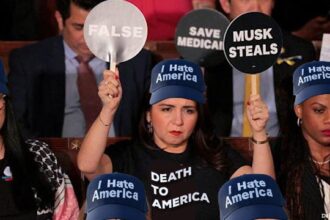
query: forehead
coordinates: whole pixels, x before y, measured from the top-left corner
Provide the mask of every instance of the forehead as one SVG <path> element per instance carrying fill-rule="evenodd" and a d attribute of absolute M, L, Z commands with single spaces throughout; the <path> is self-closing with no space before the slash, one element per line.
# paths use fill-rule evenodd
<path fill-rule="evenodd" d="M 275 0 L 228 0 L 229 3 L 246 3 L 244 4 L 251 2 L 258 2 L 260 4 L 266 4 L 271 3 Z"/>
<path fill-rule="evenodd" d="M 231 6 L 231 10 L 237 10 L 242 12 L 243 13 L 244 13 L 252 11 L 258 11 L 262 10 L 261 12 L 265 13 L 267 9 L 267 11 L 272 9 L 274 2 L 273 4 L 273 0 L 229 0 L 230 6 Z"/>
<path fill-rule="evenodd" d="M 305 103 L 308 104 L 312 104 L 316 103 L 321 104 L 326 106 L 330 106 L 330 94 L 321 94 L 323 95 L 318 95 L 311 97 L 304 102 L 305 105 Z"/>
<path fill-rule="evenodd" d="M 169 105 L 178 106 L 189 106 L 196 107 L 197 105 L 195 101 L 189 99 L 181 98 L 168 98 L 166 99 L 165 99 L 159 102 L 154 104 L 153 106 Z"/>

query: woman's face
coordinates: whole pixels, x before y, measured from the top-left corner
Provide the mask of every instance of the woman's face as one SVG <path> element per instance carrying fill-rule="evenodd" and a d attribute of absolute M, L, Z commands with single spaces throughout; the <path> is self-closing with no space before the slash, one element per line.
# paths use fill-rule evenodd
<path fill-rule="evenodd" d="M 196 102 L 188 99 L 180 98 L 168 98 L 157 103 L 152 106 L 150 110 L 147 114 L 147 121 L 150 122 L 153 128 L 153 135 L 155 143 L 161 148 L 168 152 L 175 153 L 179 153 L 183 152 L 186 148 L 188 140 L 194 129 L 197 121 L 198 115 L 197 109 Z"/>
<path fill-rule="evenodd" d="M 0 93 L 0 128 L 2 128 L 5 120 L 5 106 L 6 108 L 5 103 L 5 95 Z"/>
<path fill-rule="evenodd" d="M 302 104 L 295 106 L 295 111 L 297 116 L 303 120 L 301 125 L 303 133 L 308 143 L 315 143 L 319 144 L 323 146 L 330 146 L 330 94 L 325 94 L 312 97 L 303 102 Z"/>

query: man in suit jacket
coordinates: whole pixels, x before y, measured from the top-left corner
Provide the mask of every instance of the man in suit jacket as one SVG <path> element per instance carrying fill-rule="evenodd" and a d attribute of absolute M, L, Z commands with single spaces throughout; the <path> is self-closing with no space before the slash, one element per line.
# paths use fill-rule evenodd
<path fill-rule="evenodd" d="M 315 59 L 315 52 L 312 44 L 299 38 L 287 33 L 283 33 L 283 46 L 280 57 L 273 66 L 261 75 L 261 94 L 270 109 L 270 119 L 268 123 L 267 128 L 271 136 L 276 136 L 282 132 L 286 132 L 287 112 L 291 104 L 290 102 L 292 95 L 292 75 L 295 68 L 304 63 Z M 221 136 L 241 136 L 243 106 L 245 109 L 246 105 L 243 103 L 244 97 L 244 74 L 234 69 L 226 61 L 215 67 L 211 67 L 206 69 L 205 77 L 207 88 L 208 107 L 214 124 L 216 133 Z M 250 1 L 242 3 L 240 0 L 219 0 L 223 9 L 228 15 L 229 19 L 234 19 L 240 14 L 253 11 L 260 12 L 270 15 L 274 4 L 273 0 L 259 1 Z M 267 97 L 263 97 L 264 92 Z"/>
<path fill-rule="evenodd" d="M 61 35 L 50 38 L 29 46 L 15 50 L 11 53 L 9 61 L 10 70 L 9 77 L 9 85 L 16 115 L 23 128 L 23 135 L 43 137 L 53 137 L 84 136 L 86 131 L 85 122 L 79 101 L 79 95 L 76 83 L 77 75 L 77 68 L 79 64 L 75 58 L 78 55 L 88 57 L 93 56 L 88 48 L 83 37 L 83 24 L 90 9 L 103 0 L 57 0 L 57 10 L 55 13 Z M 129 136 L 131 135 L 138 117 L 139 107 L 145 91 L 148 89 L 150 77 L 151 61 L 151 55 L 147 50 L 142 50 L 139 54 L 130 60 L 119 64 L 120 78 L 123 88 L 123 98 L 115 118 L 113 127 L 115 136 Z M 89 63 L 95 75 L 97 82 L 101 81 L 103 77 L 103 71 L 106 67 L 106 63 L 98 58 L 94 57 Z"/>

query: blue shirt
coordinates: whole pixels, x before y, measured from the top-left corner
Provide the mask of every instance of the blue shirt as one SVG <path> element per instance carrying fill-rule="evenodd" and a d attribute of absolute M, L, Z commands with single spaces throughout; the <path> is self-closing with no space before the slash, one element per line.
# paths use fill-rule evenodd
<path fill-rule="evenodd" d="M 80 104 L 80 99 L 77 84 L 77 69 L 79 65 L 78 61 L 75 58 L 77 55 L 68 45 L 63 39 L 64 46 L 65 60 L 65 72 L 66 76 L 65 80 L 65 101 L 64 120 L 62 132 L 62 137 L 84 137 L 86 132 L 86 125 L 85 120 Z M 89 61 L 89 64 L 95 75 L 97 83 L 98 84 L 102 81 L 103 77 L 103 72 L 106 67 L 106 62 L 96 57 Z M 109 136 L 114 136 L 113 129 L 112 126 Z"/>
<path fill-rule="evenodd" d="M 263 100 L 269 108 L 269 112 L 270 116 L 266 126 L 266 130 L 270 136 L 277 136 L 279 131 L 279 127 L 276 109 L 275 99 L 273 69 L 271 66 L 270 68 L 266 70 L 260 74 L 260 94 Z M 245 75 L 241 72 L 234 68 L 233 69 L 233 118 L 232 123 L 231 132 L 230 136 L 235 137 L 242 136 L 243 106 L 244 99 L 245 79 Z"/>

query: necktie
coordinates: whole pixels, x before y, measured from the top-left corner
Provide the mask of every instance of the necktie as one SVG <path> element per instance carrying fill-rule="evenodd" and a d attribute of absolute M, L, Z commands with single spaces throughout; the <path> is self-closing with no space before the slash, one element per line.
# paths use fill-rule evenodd
<path fill-rule="evenodd" d="M 98 88 L 95 76 L 93 72 L 88 63 L 92 58 L 86 59 L 79 56 L 75 57 L 79 63 L 78 69 L 78 74 L 77 83 L 80 100 L 81 108 L 85 118 L 86 124 L 86 132 L 94 121 L 102 108 L 102 104 L 100 99 L 98 96 Z"/>
<path fill-rule="evenodd" d="M 260 74 L 245 74 L 245 90 L 243 108 L 243 119 L 242 136 L 245 137 L 250 137 L 252 134 L 250 126 L 248 120 L 247 116 L 246 107 L 248 101 L 251 94 L 259 94 L 260 90 Z"/>

